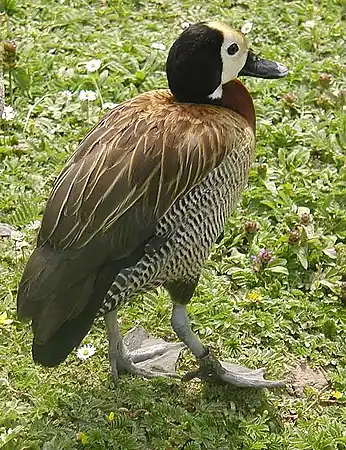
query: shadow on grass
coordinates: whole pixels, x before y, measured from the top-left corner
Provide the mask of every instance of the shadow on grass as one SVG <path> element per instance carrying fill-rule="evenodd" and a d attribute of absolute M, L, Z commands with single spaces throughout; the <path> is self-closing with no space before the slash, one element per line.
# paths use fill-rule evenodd
<path fill-rule="evenodd" d="M 194 381 L 184 383 L 174 380 L 161 379 L 145 380 L 123 374 L 115 386 L 109 374 L 108 362 L 101 351 L 91 361 L 82 362 L 70 360 L 55 369 L 45 369 L 33 364 L 30 359 L 18 366 L 16 360 L 10 365 L 12 384 L 16 390 L 16 406 L 10 405 L 12 412 L 5 420 L 4 425 L 8 428 L 22 428 L 13 448 L 50 449 L 151 450 L 217 450 L 250 449 L 255 442 L 258 448 L 285 449 L 284 436 L 285 432 L 275 405 L 276 394 L 265 390 L 239 389 L 224 385 L 215 385 Z M 19 411 L 25 411 L 25 418 Z"/>
<path fill-rule="evenodd" d="M 216 386 L 199 382 L 184 383 L 164 379 L 146 380 L 138 379 L 131 376 L 122 376 L 116 386 L 109 377 L 93 386 L 83 385 L 83 380 L 77 375 L 76 384 L 72 394 L 59 399 L 58 415 L 54 415 L 61 428 L 74 428 L 76 433 L 82 431 L 87 437 L 89 448 L 154 449 L 235 449 L 248 448 L 251 442 L 269 443 L 272 436 L 278 441 L 283 430 L 278 412 L 265 390 L 241 389 L 223 385 Z"/>

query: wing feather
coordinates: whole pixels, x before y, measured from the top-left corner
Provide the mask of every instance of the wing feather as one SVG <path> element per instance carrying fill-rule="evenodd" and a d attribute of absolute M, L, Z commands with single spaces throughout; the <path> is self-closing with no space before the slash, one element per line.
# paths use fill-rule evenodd
<path fill-rule="evenodd" d="M 138 221 L 137 226 L 139 233 L 144 226 L 140 212 L 146 210 L 152 218 L 151 222 L 156 223 L 179 197 L 185 194 L 197 184 L 231 152 L 235 141 L 244 141 L 244 134 L 253 147 L 253 134 L 251 129 L 239 115 L 226 109 L 212 106 L 173 104 L 169 93 L 164 90 L 145 94 L 121 105 L 106 116 L 85 138 L 67 164 L 54 186 L 44 217 L 40 235 L 40 242 L 51 242 L 60 249 L 83 248 L 96 236 L 111 232 L 115 253 L 121 258 L 125 250 L 116 244 L 116 234 L 123 237 L 126 232 L 122 218 L 137 205 L 135 217 Z"/>
<path fill-rule="evenodd" d="M 69 250 L 82 250 L 96 238 L 104 242 L 106 255 L 121 259 L 150 237 L 157 222 L 179 197 L 184 195 L 199 183 L 233 151 L 235 143 L 242 143 L 251 161 L 254 138 L 252 130 L 238 114 L 223 108 L 201 105 L 173 104 L 169 92 L 159 91 L 145 94 L 121 105 L 106 116 L 85 138 L 72 156 L 56 181 L 46 208 L 38 242 L 39 245 L 50 244 L 58 251 Z M 113 244 L 110 250 L 108 241 Z"/>

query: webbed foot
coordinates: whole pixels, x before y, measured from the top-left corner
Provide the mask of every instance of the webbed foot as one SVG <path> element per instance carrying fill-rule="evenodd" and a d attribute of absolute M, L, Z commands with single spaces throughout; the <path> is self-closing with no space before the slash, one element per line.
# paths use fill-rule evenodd
<path fill-rule="evenodd" d="M 209 352 L 207 355 L 199 359 L 199 368 L 195 371 L 190 372 L 183 376 L 182 381 L 188 381 L 196 377 L 197 377 L 203 380 L 221 383 L 227 383 L 237 387 L 267 388 L 282 387 L 286 384 L 284 380 L 279 380 L 277 381 L 264 379 L 265 372 L 265 368 L 255 369 L 250 369 L 246 367 L 226 362 L 220 362 L 212 355 Z"/>
<path fill-rule="evenodd" d="M 112 368 L 113 378 L 118 379 L 118 373 L 127 372 L 141 377 L 148 378 L 160 377 L 171 378 L 179 378 L 175 371 L 176 364 L 182 349 L 186 346 L 182 343 L 168 343 L 161 339 L 156 339 L 149 335 L 143 327 L 137 326 L 127 333 L 115 354 L 116 361 L 111 364 Z M 116 371 L 113 370 L 116 366 Z"/>

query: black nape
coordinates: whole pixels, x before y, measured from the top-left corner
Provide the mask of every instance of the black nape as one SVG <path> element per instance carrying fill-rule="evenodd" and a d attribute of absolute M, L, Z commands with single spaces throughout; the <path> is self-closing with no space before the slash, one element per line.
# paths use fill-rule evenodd
<path fill-rule="evenodd" d="M 221 49 L 223 38 L 221 31 L 211 28 L 204 23 L 200 23 L 189 26 L 179 37 L 171 47 L 166 64 L 166 68 L 169 87 L 175 99 L 180 102 L 205 103 L 215 103 L 209 97 L 221 83 L 222 68 Z"/>

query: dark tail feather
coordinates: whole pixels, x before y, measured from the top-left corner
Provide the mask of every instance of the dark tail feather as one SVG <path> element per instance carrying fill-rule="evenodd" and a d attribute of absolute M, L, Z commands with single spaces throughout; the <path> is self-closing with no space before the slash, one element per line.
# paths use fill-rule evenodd
<path fill-rule="evenodd" d="M 35 330 L 41 325 L 34 319 L 32 324 L 34 333 L 34 339 L 32 349 L 32 353 L 34 361 L 44 366 L 53 367 L 63 362 L 66 358 L 80 343 L 87 334 L 90 329 L 101 306 L 104 298 L 119 270 L 119 264 L 111 263 L 101 267 L 98 272 L 95 281 L 91 294 L 86 305 L 79 315 L 71 319 L 64 322 L 51 337 L 41 344 L 35 342 Z M 84 290 L 82 284 L 86 281 L 81 282 L 81 289 Z"/>

